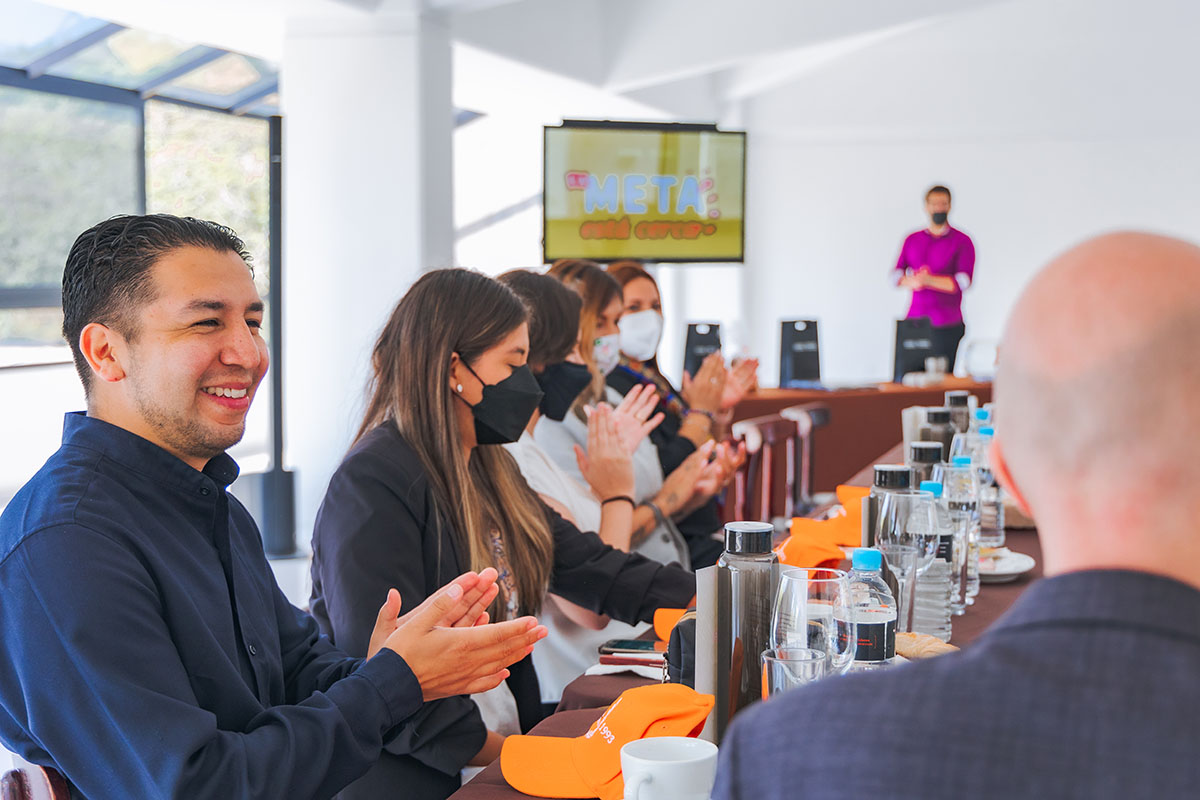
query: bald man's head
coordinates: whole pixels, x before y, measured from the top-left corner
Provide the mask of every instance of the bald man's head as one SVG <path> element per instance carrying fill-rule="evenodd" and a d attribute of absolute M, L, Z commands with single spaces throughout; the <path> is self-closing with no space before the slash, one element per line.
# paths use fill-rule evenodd
<path fill-rule="evenodd" d="M 1118 233 L 1092 239 L 1060 256 L 1033 279 L 1016 304 L 1001 344 L 996 390 L 1000 445 L 1013 481 L 1038 518 L 1061 510 L 1058 506 L 1085 503 L 1094 511 L 1106 503 L 1124 503 L 1132 493 L 1151 503 L 1200 504 L 1200 447 L 1200 248 L 1176 239 L 1140 233 Z"/>

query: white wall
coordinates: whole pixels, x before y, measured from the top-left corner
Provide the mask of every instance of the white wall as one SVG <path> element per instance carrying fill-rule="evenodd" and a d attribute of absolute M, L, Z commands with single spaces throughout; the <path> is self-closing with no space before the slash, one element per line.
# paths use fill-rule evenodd
<path fill-rule="evenodd" d="M 0 433 L 0 510 L 60 446 L 64 414 L 85 409 L 82 387 L 73 364 L 57 364 L 0 371 L 0 420 L 4 420 Z M 229 452 L 237 460 L 243 473 L 264 471 L 268 467 L 270 404 L 269 399 L 263 391 L 248 416 L 246 434 L 242 441 Z"/>
<path fill-rule="evenodd" d="M 826 65 L 746 101 L 743 109 L 749 135 L 745 309 L 766 384 L 777 378 L 778 319 L 811 316 L 821 320 L 823 370 L 830 379 L 883 378 L 890 372 L 893 323 L 907 308 L 906 293 L 890 287 L 886 276 L 905 234 L 923 225 L 922 192 L 933 183 L 947 183 L 955 192 L 952 222 L 973 236 L 978 250 L 977 280 L 966 296 L 967 337 L 998 338 L 1010 306 L 1027 279 L 1055 253 L 1092 234 L 1115 228 L 1143 228 L 1200 239 L 1200 198 L 1194 189 L 1200 176 L 1200 108 L 1192 100 L 1200 56 L 1190 42 L 1200 17 L 1195 5 L 1156 0 L 1137 5 L 1114 2 L 1009 3 L 918 29 Z"/>
<path fill-rule="evenodd" d="M 282 98 L 285 117 L 284 383 L 287 466 L 297 469 L 297 544 L 308 547 L 315 515 L 333 471 L 341 461 L 361 418 L 373 344 L 393 307 L 422 270 L 452 263 L 450 48 L 446 29 L 414 15 L 389 19 L 290 19 L 284 51 Z"/>

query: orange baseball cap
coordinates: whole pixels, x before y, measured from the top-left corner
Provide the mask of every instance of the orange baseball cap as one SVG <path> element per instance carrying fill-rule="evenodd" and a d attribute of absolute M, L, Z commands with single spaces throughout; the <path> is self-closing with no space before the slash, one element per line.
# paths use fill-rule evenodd
<path fill-rule="evenodd" d="M 654 684 L 626 690 L 610 705 L 584 736 L 572 738 L 514 735 L 505 740 L 500 759 L 503 776 L 514 789 L 529 795 L 550 798 L 599 798 L 603 800 L 621 800 L 624 794 L 619 751 L 626 742 L 657 736 L 698 736 L 714 704 L 714 697 L 680 684 Z"/>

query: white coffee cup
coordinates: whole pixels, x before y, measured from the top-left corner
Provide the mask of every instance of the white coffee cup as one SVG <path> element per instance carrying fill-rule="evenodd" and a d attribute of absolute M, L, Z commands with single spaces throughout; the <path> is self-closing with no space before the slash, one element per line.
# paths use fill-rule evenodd
<path fill-rule="evenodd" d="M 651 737 L 626 743 L 621 749 L 620 755 L 624 784 L 624 800 L 709 800 L 715 780 L 718 750 L 717 746 L 708 741 L 686 737 Z"/>

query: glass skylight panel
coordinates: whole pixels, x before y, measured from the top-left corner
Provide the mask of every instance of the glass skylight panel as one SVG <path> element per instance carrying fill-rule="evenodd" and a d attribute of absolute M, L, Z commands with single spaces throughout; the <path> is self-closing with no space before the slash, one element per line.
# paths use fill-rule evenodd
<path fill-rule="evenodd" d="M 231 101 L 249 87 L 269 77 L 273 77 L 275 70 L 264 61 L 234 53 L 230 53 L 179 79 L 163 89 L 161 94 L 199 102 L 212 102 L 224 99 Z"/>
<path fill-rule="evenodd" d="M 263 98 L 254 105 L 246 109 L 247 113 L 263 116 L 272 116 L 280 114 L 280 97 L 277 91 Z"/>
<path fill-rule="evenodd" d="M 143 85 L 146 81 L 183 63 L 192 51 L 191 44 L 161 34 L 129 29 L 121 31 L 51 67 L 48 74 L 133 89 Z"/>
<path fill-rule="evenodd" d="M 22 68 L 70 43 L 90 34 L 107 24 L 103 21 L 26 0 L 8 0 L 3 11 L 3 22 L 0 26 L 0 65 L 16 68 Z"/>

